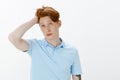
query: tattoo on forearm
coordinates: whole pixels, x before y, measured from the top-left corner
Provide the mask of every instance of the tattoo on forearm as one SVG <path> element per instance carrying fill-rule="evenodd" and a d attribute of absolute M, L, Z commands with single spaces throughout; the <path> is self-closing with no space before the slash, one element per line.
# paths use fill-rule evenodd
<path fill-rule="evenodd" d="M 79 79 L 80 80 L 81 80 L 81 75 L 76 75 Z"/>

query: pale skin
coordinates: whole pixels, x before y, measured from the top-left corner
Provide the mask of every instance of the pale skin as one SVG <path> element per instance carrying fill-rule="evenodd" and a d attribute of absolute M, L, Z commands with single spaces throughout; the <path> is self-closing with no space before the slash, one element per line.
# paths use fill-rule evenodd
<path fill-rule="evenodd" d="M 36 24 L 39 24 L 40 26 L 40 28 L 44 36 L 48 43 L 49 43 L 55 47 L 57 47 L 61 42 L 59 38 L 59 29 L 61 25 L 61 21 L 60 20 L 56 22 L 54 22 L 47 16 L 40 18 L 39 22 L 38 23 L 38 19 L 39 18 L 35 17 L 32 19 L 28 21 L 21 25 L 12 32 L 9 34 L 8 38 L 13 45 L 18 49 L 22 51 L 27 51 L 29 48 L 29 44 L 22 38 L 25 33 L 26 32 L 33 26 Z M 72 75 L 72 80 L 81 80 L 81 75 Z"/>

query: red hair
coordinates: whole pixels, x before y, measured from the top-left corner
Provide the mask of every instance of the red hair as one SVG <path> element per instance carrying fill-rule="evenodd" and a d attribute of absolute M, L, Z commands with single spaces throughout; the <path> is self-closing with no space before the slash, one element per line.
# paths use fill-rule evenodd
<path fill-rule="evenodd" d="M 51 7 L 41 7 L 43 8 L 38 8 L 35 14 L 38 18 L 38 23 L 40 19 L 41 18 L 47 16 L 49 16 L 52 21 L 57 22 L 58 21 L 60 16 L 59 12 L 54 9 Z"/>

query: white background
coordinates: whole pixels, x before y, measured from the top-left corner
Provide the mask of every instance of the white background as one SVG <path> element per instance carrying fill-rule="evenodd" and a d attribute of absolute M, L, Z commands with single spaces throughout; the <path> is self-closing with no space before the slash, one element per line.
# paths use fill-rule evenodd
<path fill-rule="evenodd" d="M 120 80 L 120 27 L 120 1 L 118 0 L 0 0 L 0 80 L 29 80 L 30 65 L 31 60 L 29 56 L 25 53 L 23 53 L 15 48 L 8 40 L 8 34 L 13 30 L 26 21 L 27 21 L 34 17 L 34 14 L 37 8 L 41 7 L 43 5 L 47 6 L 51 6 L 58 10 L 59 11 L 61 15 L 62 25 L 60 30 L 60 34 L 61 36 L 65 41 L 70 43 L 78 48 L 80 55 L 80 59 L 82 67 L 83 73 L 82 78 L 83 76 L 83 80 Z M 42 34 L 39 29 L 38 25 L 36 25 L 30 29 L 25 35 L 24 38 L 43 38 Z"/>

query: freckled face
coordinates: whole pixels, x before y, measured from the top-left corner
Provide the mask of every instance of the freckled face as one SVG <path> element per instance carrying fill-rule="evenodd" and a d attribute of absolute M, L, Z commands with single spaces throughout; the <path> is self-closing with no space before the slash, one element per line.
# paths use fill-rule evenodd
<path fill-rule="evenodd" d="M 56 22 L 54 22 L 49 18 L 51 17 L 46 16 L 41 18 L 40 18 L 39 22 L 40 28 L 43 33 L 44 37 L 47 39 L 55 39 L 59 37 L 59 27 L 61 26 L 61 22 L 60 21 Z"/>

